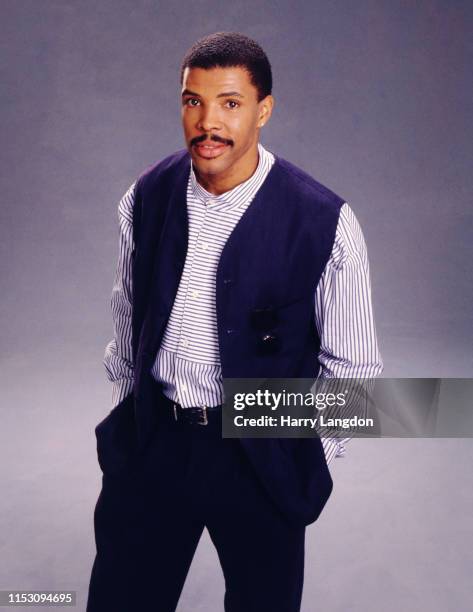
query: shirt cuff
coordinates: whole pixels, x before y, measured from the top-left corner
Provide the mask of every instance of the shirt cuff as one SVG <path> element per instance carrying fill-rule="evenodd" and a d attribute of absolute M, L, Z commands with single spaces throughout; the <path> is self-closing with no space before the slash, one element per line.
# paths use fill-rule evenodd
<path fill-rule="evenodd" d="M 133 387 L 134 383 L 133 379 L 125 378 L 115 380 L 112 382 L 112 409 L 118 405 L 123 399 L 133 391 Z"/>
<path fill-rule="evenodd" d="M 346 453 L 345 444 L 350 438 L 339 440 L 333 438 L 329 438 L 321 437 L 321 440 L 326 459 L 327 465 L 335 458 L 344 457 Z"/>

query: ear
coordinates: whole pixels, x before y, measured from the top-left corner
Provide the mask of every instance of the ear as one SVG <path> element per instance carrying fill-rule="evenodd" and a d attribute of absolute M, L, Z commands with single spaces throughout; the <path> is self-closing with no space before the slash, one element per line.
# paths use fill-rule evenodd
<path fill-rule="evenodd" d="M 261 128 L 268 122 L 271 116 L 274 104 L 274 99 L 272 95 L 268 95 L 263 99 L 259 102 L 259 112 L 258 127 Z"/>

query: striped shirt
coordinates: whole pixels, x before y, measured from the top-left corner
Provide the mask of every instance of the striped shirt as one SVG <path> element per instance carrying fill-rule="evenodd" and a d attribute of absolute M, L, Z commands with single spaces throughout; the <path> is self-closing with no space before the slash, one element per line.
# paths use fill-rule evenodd
<path fill-rule="evenodd" d="M 223 388 L 219 351 L 215 299 L 217 266 L 226 241 L 266 178 L 274 162 L 274 155 L 258 144 L 259 162 L 256 170 L 250 178 L 229 191 L 217 196 L 206 191 L 198 182 L 192 166 L 187 187 L 187 205 L 189 225 L 188 251 L 176 296 L 152 370 L 153 377 L 161 383 L 165 396 L 185 407 L 222 404 Z M 314 298 L 314 318 L 321 342 L 318 358 L 321 365 L 321 378 L 375 378 L 382 370 L 382 361 L 378 350 L 372 310 L 368 258 L 362 231 L 349 205 L 345 202 L 341 209 L 331 256 L 317 286 Z M 119 256 L 111 302 L 114 327 L 114 336 L 105 349 L 104 363 L 109 379 L 113 382 L 112 403 L 117 404 L 133 389 L 132 339 L 131 334 L 132 298 L 131 273 L 133 242 L 132 230 L 135 181 L 119 202 Z M 336 439 L 327 437 L 322 439 L 327 462 L 346 453 L 344 445 L 350 438 Z"/>

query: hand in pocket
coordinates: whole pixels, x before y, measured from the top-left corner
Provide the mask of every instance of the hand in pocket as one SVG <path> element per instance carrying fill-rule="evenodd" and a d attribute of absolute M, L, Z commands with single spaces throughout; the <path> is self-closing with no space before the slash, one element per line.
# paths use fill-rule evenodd
<path fill-rule="evenodd" d="M 95 431 L 97 442 L 97 451 L 98 461 L 103 473 L 117 473 L 129 466 L 135 456 L 137 444 L 136 441 L 136 428 L 134 414 L 134 400 L 133 393 L 130 393 L 96 426 Z"/>

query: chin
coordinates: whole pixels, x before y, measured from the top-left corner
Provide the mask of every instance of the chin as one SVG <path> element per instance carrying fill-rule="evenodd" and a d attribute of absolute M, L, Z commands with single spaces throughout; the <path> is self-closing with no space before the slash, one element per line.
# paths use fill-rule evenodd
<path fill-rule="evenodd" d="M 226 163 L 222 163 L 222 161 L 217 159 L 213 160 L 204 160 L 201 158 L 192 156 L 193 165 L 201 174 L 212 175 L 220 174 L 226 170 L 231 164 Z"/>

